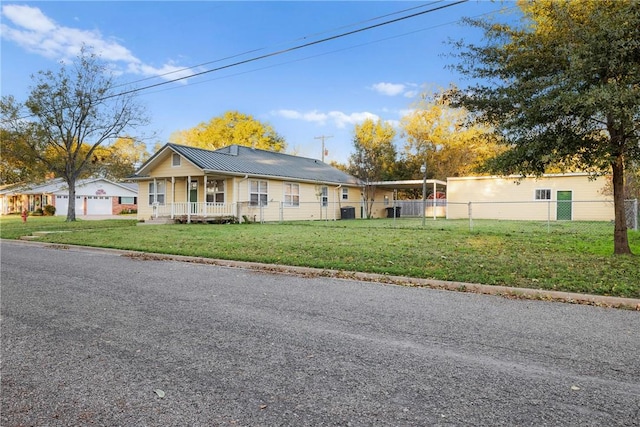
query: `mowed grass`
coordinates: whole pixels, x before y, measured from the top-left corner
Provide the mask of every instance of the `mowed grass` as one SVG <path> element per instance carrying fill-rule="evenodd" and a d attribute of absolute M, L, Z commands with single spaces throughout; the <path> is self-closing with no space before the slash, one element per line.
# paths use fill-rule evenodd
<path fill-rule="evenodd" d="M 171 225 L 137 226 L 135 219 L 67 222 L 58 217 L 30 217 L 27 224 L 22 224 L 18 216 L 0 219 L 0 237 L 13 239 L 39 231 L 67 231 L 43 236 L 40 241 L 64 244 L 73 244 L 171 254 L 375 273 L 466 282 L 640 298 L 640 256 L 613 256 L 613 230 L 611 224 L 573 222 L 548 224 L 516 221 L 475 221 L 472 232 L 467 221 L 429 220 L 423 227 L 419 219 L 326 221 L 273 224 Z M 633 252 L 640 255 L 640 232 L 630 231 L 629 236 Z"/>

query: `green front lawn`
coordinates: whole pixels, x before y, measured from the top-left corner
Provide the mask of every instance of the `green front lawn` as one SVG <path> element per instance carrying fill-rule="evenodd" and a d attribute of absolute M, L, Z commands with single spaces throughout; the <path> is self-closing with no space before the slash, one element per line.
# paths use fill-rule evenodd
<path fill-rule="evenodd" d="M 0 237 L 12 239 L 38 231 L 70 231 L 43 236 L 40 241 L 203 257 L 376 273 L 496 285 L 547 289 L 596 294 L 640 298 L 640 258 L 636 256 L 613 256 L 613 227 L 607 223 L 582 223 L 574 222 L 546 224 L 510 221 L 475 221 L 471 232 L 467 221 L 429 220 L 423 228 L 419 219 L 393 220 L 389 219 L 305 222 L 274 224 L 171 225 L 137 226 L 134 219 L 66 222 L 60 217 L 30 217 L 26 225 L 17 217 L 5 217 L 0 220 Z M 633 253 L 640 254 L 640 232 L 629 231 Z"/>

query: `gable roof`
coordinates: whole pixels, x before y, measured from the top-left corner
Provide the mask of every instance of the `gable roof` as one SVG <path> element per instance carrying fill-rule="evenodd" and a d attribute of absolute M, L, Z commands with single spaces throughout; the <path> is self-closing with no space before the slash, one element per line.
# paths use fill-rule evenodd
<path fill-rule="evenodd" d="M 176 144 L 168 143 L 147 161 L 132 178 L 141 178 L 148 175 L 156 160 L 169 150 L 179 154 L 192 164 L 206 173 L 214 173 L 241 176 L 264 177 L 302 181 L 352 185 L 360 185 L 360 181 L 356 178 L 319 160 L 237 145 L 233 145 L 214 150 L 209 150 Z"/>
<path fill-rule="evenodd" d="M 15 195 L 24 194 L 28 195 L 35 194 L 68 194 L 68 186 L 63 178 L 55 178 L 39 183 L 20 183 L 9 186 L 0 190 L 0 195 Z M 84 195 L 82 189 L 93 184 L 98 183 L 115 186 L 113 188 L 119 188 L 123 195 L 131 193 L 138 193 L 137 185 L 133 185 L 125 183 L 120 183 L 109 180 L 105 178 L 95 177 L 76 180 L 76 195 Z"/>

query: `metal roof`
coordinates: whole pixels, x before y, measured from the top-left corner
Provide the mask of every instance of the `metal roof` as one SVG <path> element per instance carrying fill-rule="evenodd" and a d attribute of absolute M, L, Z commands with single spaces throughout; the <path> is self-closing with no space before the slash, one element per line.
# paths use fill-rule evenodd
<path fill-rule="evenodd" d="M 238 175 L 244 175 L 301 181 L 355 185 L 360 185 L 360 181 L 356 178 L 319 160 L 237 145 L 233 145 L 215 150 L 209 150 L 176 144 L 168 143 L 139 170 L 147 169 L 150 162 L 157 157 L 160 152 L 169 149 L 179 154 L 205 172 Z"/>

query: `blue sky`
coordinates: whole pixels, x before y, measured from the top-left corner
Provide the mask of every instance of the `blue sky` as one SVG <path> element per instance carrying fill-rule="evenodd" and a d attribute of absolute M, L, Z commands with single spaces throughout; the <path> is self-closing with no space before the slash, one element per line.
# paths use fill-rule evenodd
<path fill-rule="evenodd" d="M 141 130 L 150 148 L 158 142 L 167 142 L 172 132 L 192 127 L 230 110 L 236 110 L 268 123 L 287 140 L 288 152 L 308 157 L 321 158 L 321 136 L 326 136 L 327 161 L 346 162 L 351 151 L 354 125 L 367 118 L 382 119 L 395 125 L 412 107 L 421 93 L 454 84 L 464 88 L 466 81 L 445 66 L 455 63 L 447 39 L 480 42 L 481 32 L 458 23 L 462 17 L 474 17 L 514 7 L 514 2 L 471 1 L 456 5 L 450 0 L 423 2 L 381 1 L 248 2 L 166 1 L 3 2 L 1 8 L 1 92 L 23 102 L 27 98 L 32 75 L 41 70 L 57 70 L 59 61 L 73 59 L 83 43 L 94 48 L 117 72 L 119 80 L 134 87 L 145 86 L 243 61 L 413 14 L 444 6 L 448 7 L 398 22 L 281 54 L 174 82 L 140 92 L 139 100 L 146 108 L 151 119 L 150 127 Z"/>

